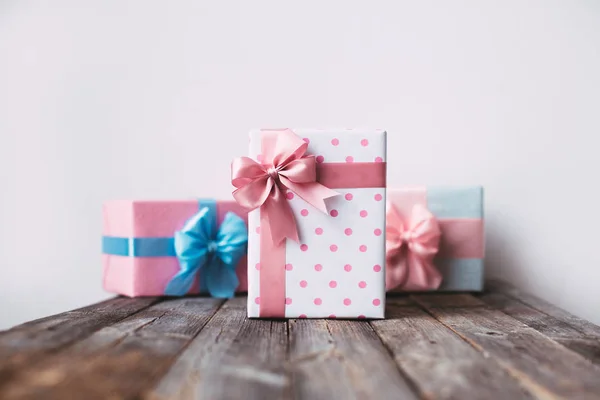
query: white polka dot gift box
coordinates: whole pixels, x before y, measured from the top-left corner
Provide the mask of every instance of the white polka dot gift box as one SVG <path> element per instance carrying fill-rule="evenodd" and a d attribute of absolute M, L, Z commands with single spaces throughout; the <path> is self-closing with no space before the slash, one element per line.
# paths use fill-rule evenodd
<path fill-rule="evenodd" d="M 239 204 L 249 209 L 248 268 L 248 317 L 260 318 L 384 318 L 385 289 L 386 151 L 386 132 L 382 130 L 343 130 L 264 129 L 250 131 L 249 157 L 236 158 L 232 164 L 232 182 L 236 189 L 233 194 Z"/>

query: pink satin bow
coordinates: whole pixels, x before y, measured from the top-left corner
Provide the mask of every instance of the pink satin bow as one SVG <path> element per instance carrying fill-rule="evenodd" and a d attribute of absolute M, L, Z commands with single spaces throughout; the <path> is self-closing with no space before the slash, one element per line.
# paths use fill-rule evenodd
<path fill-rule="evenodd" d="M 443 277 L 433 264 L 433 259 L 438 251 L 441 233 L 439 225 L 433 214 L 420 204 L 414 206 L 406 224 L 399 213 L 392 205 L 388 204 L 387 208 L 386 223 L 386 289 L 400 288 L 405 291 L 428 290 L 437 289 L 441 283 Z"/>
<path fill-rule="evenodd" d="M 260 164 L 247 157 L 235 158 L 232 163 L 232 183 L 237 189 L 232 193 L 239 205 L 251 210 L 261 207 L 261 214 L 269 216 L 265 219 L 269 225 L 272 238 L 274 244 L 280 244 L 286 237 L 299 242 L 299 238 L 295 218 L 285 196 L 286 189 L 290 190 L 321 211 L 327 213 L 324 199 L 337 195 L 338 193 L 317 182 L 316 165 L 316 158 L 312 155 L 305 155 L 308 144 L 288 129 L 281 131 L 270 131 L 262 138 L 263 156 L 268 156 L 272 158 L 268 164 Z"/>

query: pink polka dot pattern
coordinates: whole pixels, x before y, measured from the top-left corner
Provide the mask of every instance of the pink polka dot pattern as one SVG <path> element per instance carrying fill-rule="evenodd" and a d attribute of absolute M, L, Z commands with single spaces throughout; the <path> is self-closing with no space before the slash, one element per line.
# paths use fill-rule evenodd
<path fill-rule="evenodd" d="M 367 285 L 365 281 L 360 281 L 358 284 L 359 288 L 363 289 L 366 288 Z"/>
<path fill-rule="evenodd" d="M 332 319 L 336 319 L 336 315 L 334 314 L 332 314 L 327 318 Z"/>
<path fill-rule="evenodd" d="M 352 270 L 352 266 L 350 264 L 346 264 L 344 267 L 344 269 L 346 272 L 350 272 Z"/>
<path fill-rule="evenodd" d="M 375 306 L 379 306 L 381 304 L 381 300 L 379 299 L 374 299 L 372 302 L 373 305 Z"/>
<path fill-rule="evenodd" d="M 364 147 L 368 146 L 369 145 L 369 141 L 366 139 L 362 139 L 361 141 L 361 145 Z"/>
<path fill-rule="evenodd" d="M 334 146 L 338 146 L 339 144 L 339 139 L 335 138 L 331 140 L 331 144 Z"/>
<path fill-rule="evenodd" d="M 363 315 L 360 315 L 356 318 L 359 319 L 364 319 L 367 318 Z"/>
<path fill-rule="evenodd" d="M 337 217 L 339 214 L 338 210 L 334 209 L 330 211 L 330 216 L 335 217 Z"/>
<path fill-rule="evenodd" d="M 346 306 L 347 306 L 351 305 L 352 301 L 350 300 L 352 299 L 346 298 L 343 300 L 343 304 Z"/>
<path fill-rule="evenodd" d="M 374 231 L 374 233 L 376 236 L 380 236 L 382 234 L 382 230 L 378 228 L 377 227 Z"/>
<path fill-rule="evenodd" d="M 345 159 L 346 163 L 352 163 L 354 162 L 354 158 L 351 156 L 347 156 Z"/>
<path fill-rule="evenodd" d="M 323 229 L 319 227 L 320 228 L 316 228 L 315 230 L 315 234 L 318 235 L 322 235 L 323 233 Z"/>
<path fill-rule="evenodd" d="M 347 193 L 345 196 L 345 199 L 349 201 L 351 201 L 353 199 L 353 195 L 351 193 Z"/>
<path fill-rule="evenodd" d="M 360 215 L 362 218 L 366 218 L 368 216 L 368 212 L 366 210 L 362 210 L 360 211 Z"/>
<path fill-rule="evenodd" d="M 300 247 L 301 251 L 305 252 L 306 251 L 308 250 L 308 246 L 306 244 L 302 244 Z"/>
<path fill-rule="evenodd" d="M 330 251 L 333 252 L 337 252 L 338 248 L 338 246 L 334 244 L 330 246 Z"/>
<path fill-rule="evenodd" d="M 316 264 L 314 267 L 315 271 L 319 272 L 322 271 L 323 268 L 321 264 Z"/>
<path fill-rule="evenodd" d="M 306 319 L 307 317 L 307 315 L 305 314 L 300 314 L 299 317 L 301 319 Z"/>
<path fill-rule="evenodd" d="M 345 235 L 349 236 L 352 235 L 353 232 L 351 228 L 346 228 L 344 231 Z"/>
<path fill-rule="evenodd" d="M 329 282 L 329 287 L 332 288 L 336 288 L 337 286 L 337 282 L 334 280 L 333 280 Z"/>
<path fill-rule="evenodd" d="M 292 299 L 288 297 L 285 300 L 285 304 L 287 305 L 291 305 L 292 303 Z"/>
<path fill-rule="evenodd" d="M 364 252 L 363 253 L 367 251 L 367 246 L 365 245 L 361 245 L 359 248 L 360 252 Z"/>
<path fill-rule="evenodd" d="M 382 195 L 378 193 L 377 195 L 376 193 L 374 197 L 375 201 L 380 201 L 384 198 L 383 197 Z"/>
<path fill-rule="evenodd" d="M 299 287 L 306 288 L 308 284 L 307 281 L 303 280 L 301 281 L 300 281 L 299 285 L 301 286 Z"/>
<path fill-rule="evenodd" d="M 378 163 L 382 163 L 383 161 L 382 157 L 379 157 L 379 156 L 375 158 L 374 161 L 374 162 Z"/>
<path fill-rule="evenodd" d="M 293 269 L 293 265 L 291 263 L 287 263 L 285 266 L 285 269 L 288 271 L 292 271 Z"/>
<path fill-rule="evenodd" d="M 308 216 L 309 212 L 307 209 L 302 209 L 301 211 L 301 215 L 305 217 Z"/>
<path fill-rule="evenodd" d="M 289 190 L 286 194 L 286 198 L 289 200 L 292 200 L 294 197 L 294 193 L 290 191 Z"/>
<path fill-rule="evenodd" d="M 308 144 L 310 143 L 310 140 L 307 138 L 303 138 L 303 141 Z"/>
<path fill-rule="evenodd" d="M 256 297 L 255 299 L 255 303 L 259 305 L 260 303 L 260 297 Z"/>
<path fill-rule="evenodd" d="M 379 265 L 377 264 L 373 266 L 373 271 L 376 272 L 380 272 L 382 269 L 383 268 Z"/>
<path fill-rule="evenodd" d="M 315 298 L 314 300 L 314 304 L 318 306 L 320 306 L 322 303 L 322 299 L 320 298 Z"/>
<path fill-rule="evenodd" d="M 260 226 L 257 226 L 255 230 L 256 234 L 260 234 Z"/>
<path fill-rule="evenodd" d="M 255 269 L 258 270 L 260 270 L 260 265 L 261 267 L 260 263 L 256 263 L 255 265 Z"/>
<path fill-rule="evenodd" d="M 324 161 L 324 157 L 321 155 L 320 155 L 316 157 L 316 162 L 319 163 L 323 163 Z"/>

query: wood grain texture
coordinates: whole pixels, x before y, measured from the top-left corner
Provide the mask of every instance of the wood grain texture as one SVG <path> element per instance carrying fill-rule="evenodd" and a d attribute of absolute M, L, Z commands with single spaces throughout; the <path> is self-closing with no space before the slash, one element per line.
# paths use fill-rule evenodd
<path fill-rule="evenodd" d="M 103 327 L 119 321 L 157 302 L 157 298 L 148 298 L 132 299 L 121 297 L 117 297 L 86 307 L 29 322 L 0 333 L 0 383 L 11 379 L 12 375 L 22 366 L 33 363 L 51 353 L 56 353 L 66 346 L 83 339 Z"/>
<path fill-rule="evenodd" d="M 513 286 L 501 281 L 495 280 L 491 280 L 486 283 L 486 292 L 495 293 L 500 293 L 513 298 L 537 310 L 566 323 L 582 333 L 587 337 L 600 338 L 600 326 L 594 324 L 588 321 L 578 317 L 550 303 L 518 289 Z"/>
<path fill-rule="evenodd" d="M 455 332 L 479 351 L 490 356 L 534 395 L 543 399 L 563 398 L 568 399 L 600 399 L 600 368 L 579 355 L 569 350 L 532 328 L 497 310 L 486 307 L 446 307 L 444 303 L 435 304 L 429 297 L 426 301 L 419 301 L 426 296 L 413 296 L 437 319 Z"/>
<path fill-rule="evenodd" d="M 404 302 L 397 302 L 392 298 L 387 301 L 386 320 L 371 322 L 375 330 L 392 353 L 397 363 L 418 389 L 421 397 L 428 399 L 529 399 L 534 398 L 520 383 L 503 370 L 495 360 L 486 357 L 445 326 L 440 323 L 415 304 L 411 305 Z M 454 304 L 462 303 L 472 304 L 457 294 Z M 444 295 L 445 300 L 451 300 L 452 296 Z"/>
<path fill-rule="evenodd" d="M 237 297 L 227 301 L 182 354 L 172 368 L 148 396 L 151 399 L 274 399 L 287 398 L 290 388 L 289 373 L 285 367 L 288 343 L 287 322 L 280 320 L 253 320 L 246 318 L 246 297 Z"/>
<path fill-rule="evenodd" d="M 246 297 L 239 297 L 226 301 L 202 297 L 139 299 L 118 298 L 80 309 L 33 321 L 0 333 L 0 399 L 8 399 L 203 399 L 331 399 L 415 399 L 600 399 L 599 327 L 504 284 L 490 283 L 490 291 L 480 295 L 435 293 L 388 296 L 387 320 L 367 321 L 324 320 L 250 320 L 246 318 Z"/>
<path fill-rule="evenodd" d="M 531 307 L 520 301 L 501 293 L 493 292 L 489 292 L 478 296 L 478 298 L 488 305 L 499 310 L 532 328 L 577 353 L 589 360 L 595 364 L 600 366 L 600 341 L 599 337 L 587 335 L 577 329 L 564 320 L 559 319 Z"/>
<path fill-rule="evenodd" d="M 112 325 L 104 328 L 83 340 L 37 363 L 25 366 L 13 375 L 11 379 L 0 384 L 0 398 L 5 399 L 41 398 L 46 399 L 61 399 L 72 398 L 75 393 L 78 398 L 92 399 L 121 398 L 138 398 L 154 380 L 162 376 L 178 355 L 217 310 L 222 301 L 208 298 L 188 298 L 163 301 Z"/>
<path fill-rule="evenodd" d="M 325 320 L 316 320 L 298 319 L 289 321 L 290 331 L 290 354 L 289 367 L 292 373 L 292 394 L 294 398 L 308 399 L 417 399 L 416 395 L 400 372 L 379 338 L 367 321 Z"/>
<path fill-rule="evenodd" d="M 148 298 L 132 299 L 121 297 L 117 297 L 90 306 L 31 321 L 0 333 L 0 349 L 3 360 L 14 354 L 21 354 L 31 352 L 39 352 L 45 350 L 56 350 L 67 344 L 82 338 L 100 328 L 109 324 L 116 322 L 157 302 L 157 298 Z"/>
<path fill-rule="evenodd" d="M 461 308 L 482 307 L 486 307 L 485 303 L 470 294 L 452 293 L 426 293 L 428 294 L 410 295 L 409 298 L 413 304 L 418 304 L 425 307 L 442 305 L 446 308 Z M 418 302 L 414 300 L 418 298 Z"/>

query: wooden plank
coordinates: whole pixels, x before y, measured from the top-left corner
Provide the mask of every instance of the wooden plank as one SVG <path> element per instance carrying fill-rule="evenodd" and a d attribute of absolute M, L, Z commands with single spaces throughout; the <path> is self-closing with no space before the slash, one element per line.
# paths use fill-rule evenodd
<path fill-rule="evenodd" d="M 466 341 L 485 355 L 489 355 L 533 394 L 538 397 L 546 399 L 561 398 L 576 399 L 580 398 L 591 399 L 600 399 L 600 368 L 579 355 L 570 351 L 537 331 L 518 321 L 500 311 L 486 307 L 447 307 L 442 303 L 434 305 L 430 299 L 421 302 L 422 296 L 413 296 L 428 312 L 459 335 Z"/>
<path fill-rule="evenodd" d="M 122 297 L 117 297 L 96 304 L 79 309 L 32 321 L 0 333 L 0 382 L 6 380 L 22 365 L 30 364 L 50 353 L 56 352 L 68 345 L 88 336 L 102 327 L 119 321 L 159 301 L 157 298 L 150 298 L 130 299 Z"/>
<path fill-rule="evenodd" d="M 563 321 L 537 310 L 519 301 L 499 293 L 490 292 L 476 296 L 482 301 L 493 308 L 500 310 L 536 330 L 551 338 L 570 337 L 583 337 L 582 333 Z"/>
<path fill-rule="evenodd" d="M 485 303 L 470 294 L 452 293 L 429 293 L 417 295 L 419 300 L 419 304 L 426 306 L 430 305 L 435 306 L 440 304 L 447 308 L 454 307 L 466 308 L 467 307 L 486 307 Z M 414 295 L 410 295 L 410 300 L 414 303 Z"/>
<path fill-rule="evenodd" d="M 0 350 L 5 357 L 10 352 L 16 352 L 21 353 L 30 349 L 38 350 L 42 348 L 55 349 L 63 345 L 78 339 L 83 335 L 93 332 L 96 328 L 122 319 L 159 301 L 157 298 L 144 298 L 132 299 L 121 297 L 117 297 L 93 305 L 28 322 L 0 333 Z"/>
<path fill-rule="evenodd" d="M 478 296 L 478 298 L 490 306 L 503 312 L 520 321 L 539 332 L 586 358 L 595 364 L 600 366 L 600 340 L 596 337 L 590 337 L 576 329 L 568 323 L 531 307 L 520 301 L 513 298 L 497 292 L 490 292 Z"/>
<path fill-rule="evenodd" d="M 416 399 L 416 395 L 400 372 L 379 338 L 367 321 L 319 320 L 298 319 L 289 321 L 290 337 L 290 365 L 292 376 L 292 397 L 302 399 Z"/>
<path fill-rule="evenodd" d="M 414 305 L 413 301 L 411 300 L 409 295 L 405 293 L 387 293 L 386 295 L 388 300 L 389 300 L 393 299 L 394 303 L 400 305 Z"/>
<path fill-rule="evenodd" d="M 35 364 L 25 366 L 13 373 L 9 380 L 0 382 L 0 398 L 9 400 L 28 398 L 61 399 L 72 398 L 75 393 L 78 398 L 93 399 L 120 398 L 139 398 L 152 383 L 163 375 L 181 351 L 202 328 L 222 303 L 222 300 L 207 298 L 184 298 L 168 300 L 158 303 L 111 326 L 107 326 L 92 335 L 57 354 L 48 357 Z"/>
<path fill-rule="evenodd" d="M 524 399 L 533 398 L 518 381 L 513 378 L 493 360 L 481 354 L 452 331 L 414 304 L 398 303 L 393 298 L 388 300 L 385 320 L 371 322 L 372 326 L 393 355 L 397 364 L 418 388 L 420 396 L 427 399 Z M 452 304 L 474 304 L 460 295 L 436 296 L 442 302 Z M 427 299 L 431 296 L 426 294 Z"/>
<path fill-rule="evenodd" d="M 557 319 L 569 325 L 582 333 L 587 337 L 600 339 L 600 326 L 594 324 L 586 320 L 582 319 L 543 300 L 520 290 L 509 284 L 498 280 L 492 280 L 486 283 L 486 292 L 501 293 L 515 299 L 533 308 Z"/>
<path fill-rule="evenodd" d="M 246 318 L 246 297 L 236 297 L 228 301 L 216 314 L 182 354 L 167 374 L 151 392 L 147 398 L 154 399 L 276 399 L 287 397 L 290 387 L 290 379 L 285 367 L 288 339 L 286 322 L 279 320 L 251 320 Z"/>

